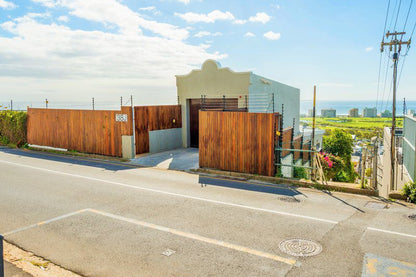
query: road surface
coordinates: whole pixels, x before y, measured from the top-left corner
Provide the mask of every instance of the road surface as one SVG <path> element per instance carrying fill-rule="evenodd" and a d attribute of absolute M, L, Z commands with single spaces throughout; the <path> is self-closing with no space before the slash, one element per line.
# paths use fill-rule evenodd
<path fill-rule="evenodd" d="M 416 276 L 416 221 L 409 219 L 408 215 L 416 213 L 415 209 L 398 203 L 383 203 L 378 198 L 338 193 L 329 193 L 305 188 L 221 179 L 176 171 L 138 167 L 110 162 L 2 148 L 0 154 L 0 231 L 7 241 L 79 274 L 89 276 L 381 276 Z M 299 248 L 299 239 L 314 242 L 303 249 Z M 288 250 L 295 254 L 311 252 L 314 256 L 295 256 L 288 254 Z M 292 244 L 284 242 L 293 238 Z"/>

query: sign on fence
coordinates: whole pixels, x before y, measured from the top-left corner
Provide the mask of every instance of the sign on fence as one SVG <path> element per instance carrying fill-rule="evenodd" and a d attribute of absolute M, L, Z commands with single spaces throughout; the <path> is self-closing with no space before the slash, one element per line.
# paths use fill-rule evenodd
<path fill-rule="evenodd" d="M 116 121 L 119 122 L 127 122 L 128 120 L 127 114 L 116 114 Z"/>

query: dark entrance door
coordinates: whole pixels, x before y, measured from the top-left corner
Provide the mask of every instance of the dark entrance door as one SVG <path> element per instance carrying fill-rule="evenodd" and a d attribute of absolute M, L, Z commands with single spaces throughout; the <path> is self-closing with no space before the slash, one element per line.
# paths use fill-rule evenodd
<path fill-rule="evenodd" d="M 190 147 L 199 148 L 199 111 L 201 108 L 201 99 L 189 99 L 189 121 L 190 127 L 189 125 L 190 131 Z M 238 107 L 238 98 L 207 98 L 203 100 L 204 102 L 204 110 L 229 111 L 235 111 L 239 110 Z"/>
<path fill-rule="evenodd" d="M 193 147 L 198 148 L 199 144 L 199 111 L 201 108 L 201 100 L 199 99 L 190 99 L 189 102 L 189 107 L 190 107 L 189 111 L 190 121 L 189 120 L 190 127 L 189 125 L 190 131 L 190 147 Z"/>

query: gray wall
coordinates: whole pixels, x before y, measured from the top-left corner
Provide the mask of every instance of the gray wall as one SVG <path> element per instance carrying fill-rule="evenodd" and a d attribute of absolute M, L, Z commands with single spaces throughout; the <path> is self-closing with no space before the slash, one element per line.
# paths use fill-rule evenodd
<path fill-rule="evenodd" d="M 403 151 L 403 162 L 409 174 L 413 181 L 416 181 L 416 150 L 415 152 L 416 144 L 416 118 L 408 116 L 404 117 L 404 128 Z"/>
<path fill-rule="evenodd" d="M 295 137 L 299 132 L 300 102 L 300 90 L 296 88 L 271 80 L 255 74 L 251 73 L 250 76 L 249 101 L 249 112 L 263 112 L 269 113 L 273 112 L 272 97 L 274 93 L 274 112 L 282 113 L 282 104 L 284 105 L 283 124 L 284 128 L 293 126 L 293 118 L 295 118 Z"/>
<path fill-rule="evenodd" d="M 182 146 L 182 128 L 177 128 L 173 129 L 168 129 L 152 131 L 149 131 L 149 153 L 156 153 L 174 149 L 181 148 Z"/>

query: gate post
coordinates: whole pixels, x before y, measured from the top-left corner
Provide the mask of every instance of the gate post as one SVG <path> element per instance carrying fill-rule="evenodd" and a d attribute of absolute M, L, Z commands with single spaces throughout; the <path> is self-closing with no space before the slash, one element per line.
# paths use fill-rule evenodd
<path fill-rule="evenodd" d="M 4 277 L 4 260 L 3 256 L 4 258 L 3 249 L 3 237 L 4 236 L 0 235 L 0 256 L 1 254 L 0 261 L 0 277 Z"/>

